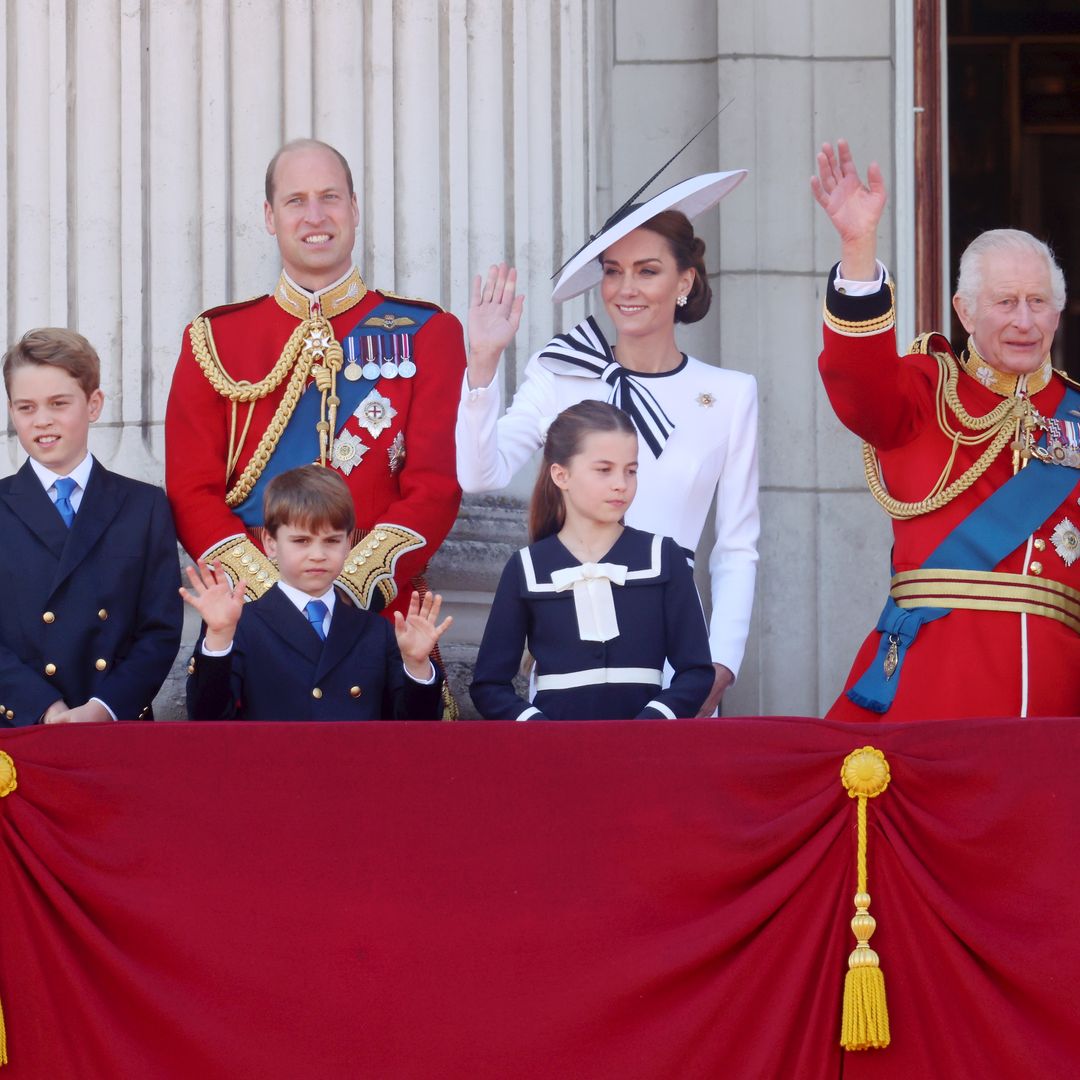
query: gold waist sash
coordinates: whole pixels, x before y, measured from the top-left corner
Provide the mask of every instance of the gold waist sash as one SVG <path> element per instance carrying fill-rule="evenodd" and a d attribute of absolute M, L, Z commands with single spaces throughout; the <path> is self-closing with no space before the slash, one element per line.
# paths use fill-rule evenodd
<path fill-rule="evenodd" d="M 892 578 L 890 594 L 900 608 L 939 607 L 1034 614 L 1054 619 L 1080 634 L 1080 591 L 1058 582 L 1025 575 L 1001 572 L 949 569 L 917 569 L 898 573 Z"/>

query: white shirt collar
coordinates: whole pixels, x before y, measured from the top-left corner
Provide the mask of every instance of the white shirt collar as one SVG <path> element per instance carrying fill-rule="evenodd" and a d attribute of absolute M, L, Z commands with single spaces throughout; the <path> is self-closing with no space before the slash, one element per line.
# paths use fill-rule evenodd
<path fill-rule="evenodd" d="M 318 597 L 314 597 L 290 585 L 279 579 L 276 585 L 301 613 L 305 613 L 306 604 L 313 599 L 321 600 L 326 606 L 328 611 L 328 618 L 332 616 L 335 602 L 335 595 L 333 585 L 328 589 L 326 593 Z"/>
<path fill-rule="evenodd" d="M 94 462 L 93 457 L 88 451 L 85 458 L 67 475 L 76 482 L 79 492 L 85 490 Z M 31 457 L 29 462 L 32 469 L 46 491 L 52 490 L 56 482 L 61 476 L 47 468 Z"/>

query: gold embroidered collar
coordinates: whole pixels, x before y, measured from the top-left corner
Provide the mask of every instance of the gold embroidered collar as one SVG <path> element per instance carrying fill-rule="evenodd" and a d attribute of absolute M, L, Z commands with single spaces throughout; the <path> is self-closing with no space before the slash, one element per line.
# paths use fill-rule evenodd
<path fill-rule="evenodd" d="M 338 281 L 315 293 L 311 293 L 296 284 L 283 269 L 273 297 L 282 309 L 304 321 L 310 317 L 312 304 L 317 301 L 324 316 L 330 320 L 355 306 L 363 299 L 368 290 L 355 265 Z"/>
<path fill-rule="evenodd" d="M 1026 375 L 1003 372 L 991 367 L 977 351 L 973 338 L 969 337 L 967 352 L 961 356 L 960 361 L 963 368 L 970 376 L 996 394 L 1003 397 L 1013 397 L 1022 391 L 1033 396 L 1047 386 L 1053 374 L 1051 360 L 1048 354 L 1038 369 Z"/>

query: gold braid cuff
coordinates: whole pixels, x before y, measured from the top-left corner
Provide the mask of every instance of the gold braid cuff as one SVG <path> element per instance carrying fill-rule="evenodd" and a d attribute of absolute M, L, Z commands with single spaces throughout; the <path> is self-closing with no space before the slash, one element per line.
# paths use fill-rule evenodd
<path fill-rule="evenodd" d="M 831 312 L 826 301 L 823 307 L 823 318 L 826 325 L 833 331 L 841 336 L 854 337 L 880 334 L 892 329 L 895 324 L 895 308 L 894 303 L 895 291 L 891 280 L 888 284 L 890 295 L 890 305 L 888 311 L 882 315 L 870 319 L 853 321 L 840 318 Z"/>
<path fill-rule="evenodd" d="M 279 574 L 276 565 L 246 536 L 238 534 L 228 538 L 206 552 L 200 561 L 212 564 L 219 561 L 234 583 L 243 578 L 245 582 L 245 600 L 259 599 L 278 580 Z"/>
<path fill-rule="evenodd" d="M 361 608 L 369 609 L 376 589 L 381 593 L 385 606 L 391 603 L 398 593 L 392 576 L 398 559 L 404 554 L 424 546 L 426 538 L 405 526 L 382 523 L 376 525 L 352 550 L 346 560 L 344 568 L 336 583 L 346 590 Z"/>

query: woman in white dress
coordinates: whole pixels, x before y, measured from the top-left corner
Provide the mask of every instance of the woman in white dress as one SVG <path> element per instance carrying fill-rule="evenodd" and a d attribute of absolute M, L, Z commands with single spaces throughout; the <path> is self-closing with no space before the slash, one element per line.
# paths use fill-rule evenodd
<path fill-rule="evenodd" d="M 714 205 L 746 175 L 741 171 L 694 176 L 640 205 L 624 208 L 566 264 L 552 296 L 562 302 L 599 283 L 604 306 L 617 332 L 613 349 L 591 317 L 554 339 L 529 361 L 523 382 L 504 416 L 496 373 L 500 357 L 518 328 L 524 297 L 515 295 L 516 273 L 502 264 L 474 282 L 469 317 L 470 352 L 457 423 L 458 477 L 466 493 L 502 489 L 542 444 L 548 423 L 565 408 L 586 398 L 610 401 L 629 413 L 640 436 L 638 495 L 626 516 L 626 525 L 673 538 L 693 558 L 715 494 L 715 541 L 709 557 L 711 599 L 710 646 L 715 672 L 714 686 L 699 715 L 713 715 L 726 688 L 734 681 L 744 654 L 753 600 L 759 529 L 756 431 L 757 415 L 756 381 L 748 374 L 715 367 L 682 353 L 675 342 L 675 324 L 703 319 L 711 302 L 702 240 L 694 235 L 689 218 Z"/>

